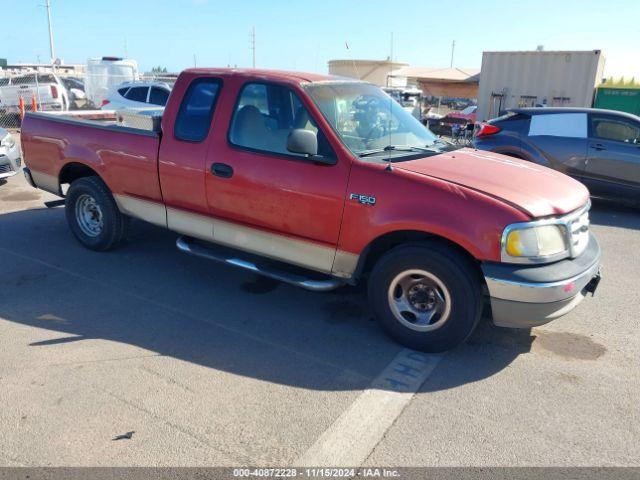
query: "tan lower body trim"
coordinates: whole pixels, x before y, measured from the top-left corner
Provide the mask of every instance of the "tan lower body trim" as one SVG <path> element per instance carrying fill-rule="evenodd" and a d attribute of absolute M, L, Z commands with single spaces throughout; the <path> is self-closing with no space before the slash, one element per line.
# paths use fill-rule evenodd
<path fill-rule="evenodd" d="M 166 207 L 166 219 L 164 221 L 165 207 L 160 204 L 140 200 L 132 197 L 117 195 L 116 200 L 121 211 L 132 216 L 166 227 L 173 231 L 206 241 L 220 244 L 248 252 L 343 278 L 350 278 L 355 270 L 359 256 L 348 252 L 338 250 L 311 242 L 269 232 L 170 207 Z"/>
<path fill-rule="evenodd" d="M 336 249 L 300 240 L 223 221 L 214 220 L 214 238 L 215 242 L 243 250 L 325 273 L 331 273 Z"/>
<path fill-rule="evenodd" d="M 56 195 L 60 195 L 60 187 L 58 177 L 43 173 L 31 170 L 31 175 L 36 186 L 40 189 L 47 191 Z"/>
<path fill-rule="evenodd" d="M 351 278 L 356 270 L 359 259 L 359 255 L 341 250 L 337 250 L 335 256 L 332 268 L 332 274 L 338 277 L 345 278 Z"/>
<path fill-rule="evenodd" d="M 124 214 L 141 219 L 150 223 L 167 228 L 167 215 L 165 206 L 159 203 L 140 199 L 126 195 L 114 195 L 114 198 L 119 209 Z"/>
<path fill-rule="evenodd" d="M 170 230 L 209 242 L 214 241 L 214 220 L 209 217 L 180 210 L 168 207 L 167 210 L 167 225 Z"/>

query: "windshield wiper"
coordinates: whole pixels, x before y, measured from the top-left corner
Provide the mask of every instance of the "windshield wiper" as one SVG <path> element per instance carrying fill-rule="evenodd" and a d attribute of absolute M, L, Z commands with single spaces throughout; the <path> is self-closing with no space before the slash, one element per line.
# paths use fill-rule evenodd
<path fill-rule="evenodd" d="M 386 152 L 392 151 L 407 152 L 428 152 L 432 153 L 437 151 L 436 149 L 432 148 L 418 146 L 398 145 L 388 145 L 383 148 L 367 150 L 363 151 L 358 154 L 359 157 L 364 157 Z"/>

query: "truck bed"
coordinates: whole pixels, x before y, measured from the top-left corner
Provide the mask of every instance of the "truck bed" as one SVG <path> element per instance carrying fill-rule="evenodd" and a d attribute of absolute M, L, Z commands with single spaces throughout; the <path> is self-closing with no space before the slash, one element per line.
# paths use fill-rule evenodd
<path fill-rule="evenodd" d="M 116 131 L 125 131 L 132 133 L 146 134 L 151 132 L 157 135 L 160 133 L 161 110 L 154 109 L 147 111 L 126 111 L 104 110 L 84 110 L 61 112 L 29 112 L 28 116 L 38 115 L 42 115 L 49 120 L 66 123 L 71 125 L 75 124 L 102 128 L 107 127 Z"/>
<path fill-rule="evenodd" d="M 160 132 L 118 125 L 115 112 L 109 111 L 84 111 L 86 112 L 45 113 L 41 112 L 27 113 L 23 122 L 21 138 L 24 156 L 29 158 L 29 167 L 34 180 L 38 187 L 56 194 L 62 194 L 61 185 L 65 183 L 65 169 L 74 168 L 74 160 L 77 167 L 89 166 L 103 179 L 118 201 L 118 195 L 131 195 L 143 200 L 162 202 L 158 173 L 158 151 L 160 143 Z"/>

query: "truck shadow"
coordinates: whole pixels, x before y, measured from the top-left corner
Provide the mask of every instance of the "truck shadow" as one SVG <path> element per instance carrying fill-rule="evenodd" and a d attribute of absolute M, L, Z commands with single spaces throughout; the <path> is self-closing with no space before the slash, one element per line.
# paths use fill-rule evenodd
<path fill-rule="evenodd" d="M 0 318 L 38 329 L 29 331 L 27 349 L 49 349 L 50 358 L 63 354 L 68 345 L 91 339 L 105 340 L 125 345 L 100 344 L 101 355 L 114 357 L 122 354 L 128 345 L 214 369 L 275 383 L 319 390 L 354 390 L 366 387 L 402 348 L 389 339 L 372 320 L 361 288 L 347 288 L 324 294 L 309 292 L 275 282 L 258 279 L 251 274 L 182 254 L 175 249 L 176 234 L 136 221 L 130 241 L 116 251 L 105 253 L 91 252 L 78 245 L 68 232 L 62 208 L 24 211 L 0 215 L 2 268 L 0 272 Z M 530 351 L 532 338 L 529 331 L 500 330 L 484 320 L 467 343 L 448 354 L 438 368 L 441 373 L 423 387 L 426 391 L 450 388 L 484 379 L 504 369 L 519 355 Z M 82 362 L 82 349 L 74 359 Z"/>
<path fill-rule="evenodd" d="M 592 224 L 615 227 L 625 229 L 640 230 L 640 209 L 618 204 L 614 202 L 597 199 L 592 199 L 592 206 L 590 214 L 590 220 Z"/>

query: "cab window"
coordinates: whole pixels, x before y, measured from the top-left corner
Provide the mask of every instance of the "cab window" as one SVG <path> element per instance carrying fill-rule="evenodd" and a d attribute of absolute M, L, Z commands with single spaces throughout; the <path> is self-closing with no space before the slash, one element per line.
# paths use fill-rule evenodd
<path fill-rule="evenodd" d="M 305 156 L 287 151 L 287 143 L 289 135 L 294 129 L 305 129 L 314 132 L 318 139 L 318 155 L 329 157 L 335 156 L 324 134 L 318 128 L 316 123 L 295 93 L 288 88 L 280 85 L 259 83 L 250 83 L 245 85 L 239 95 L 233 115 L 229 136 L 230 143 L 236 146 L 257 151 L 289 156 L 302 157 Z"/>
<path fill-rule="evenodd" d="M 174 136 L 179 140 L 194 142 L 201 142 L 206 138 L 209 131 L 221 83 L 218 79 L 208 78 L 201 78 L 193 81 L 184 96 L 177 115 L 174 130 Z"/>

